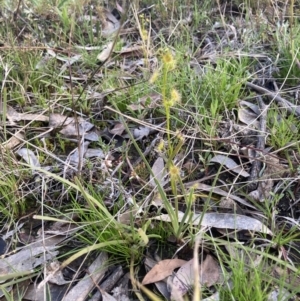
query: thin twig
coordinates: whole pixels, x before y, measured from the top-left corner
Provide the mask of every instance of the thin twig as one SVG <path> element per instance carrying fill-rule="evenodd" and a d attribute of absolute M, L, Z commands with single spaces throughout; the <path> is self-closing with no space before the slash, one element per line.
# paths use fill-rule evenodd
<path fill-rule="evenodd" d="M 300 117 L 300 107 L 293 104 L 287 100 L 281 97 L 278 93 L 274 93 L 265 88 L 249 82 L 248 83 L 247 81 L 246 86 L 266 96 L 272 101 L 274 100 L 275 102 L 287 110 L 289 113 L 294 114 L 298 117 Z"/>
<path fill-rule="evenodd" d="M 262 166 L 261 155 L 260 153 L 264 151 L 265 147 L 265 139 L 266 127 L 267 111 L 267 107 L 264 103 L 261 96 L 258 96 L 258 101 L 261 112 L 260 117 L 259 129 L 260 133 L 256 146 L 255 154 L 249 178 L 248 177 L 249 184 L 247 185 L 249 190 L 252 191 L 256 189 L 258 184 L 257 181 Z M 261 150 L 261 152 L 259 151 L 257 150 Z"/>
<path fill-rule="evenodd" d="M 15 22 L 17 19 L 20 13 L 20 9 L 22 2 L 22 0 L 19 0 L 18 3 L 17 7 L 14 13 L 13 14 L 13 21 Z"/>

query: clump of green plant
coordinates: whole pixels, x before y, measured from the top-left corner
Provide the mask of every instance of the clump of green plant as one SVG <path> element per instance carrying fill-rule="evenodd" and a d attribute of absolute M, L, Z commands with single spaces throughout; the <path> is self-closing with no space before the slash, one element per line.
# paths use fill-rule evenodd
<path fill-rule="evenodd" d="M 273 290 L 277 290 L 282 299 L 278 300 L 288 300 L 287 296 L 291 297 L 298 293 L 299 289 L 297 285 L 293 285 L 289 277 L 294 280 L 299 273 L 298 269 L 285 260 L 272 255 L 271 246 L 278 246 L 270 241 L 270 247 L 266 244 L 264 248 L 259 249 L 244 245 L 239 242 L 231 242 L 220 239 L 212 239 L 208 238 L 208 242 L 212 243 L 215 249 L 224 277 L 224 281 L 220 286 L 218 290 L 220 294 L 220 299 L 225 301 L 240 300 L 258 300 L 265 301 L 270 300 L 270 294 Z M 276 271 L 280 273 L 280 277 L 276 277 Z M 226 252 L 222 246 L 226 246 Z"/>
<path fill-rule="evenodd" d="M 143 249 L 147 244 L 150 238 L 146 235 L 149 224 L 145 224 L 140 228 L 134 227 L 133 216 L 132 217 L 132 221 L 128 220 L 129 224 L 118 222 L 116 216 L 113 216 L 106 208 L 102 198 L 99 193 L 96 192 L 94 188 L 88 185 L 85 187 L 77 180 L 77 185 L 84 197 L 85 201 L 87 201 L 87 208 L 81 208 L 75 200 L 74 205 L 77 212 L 80 216 L 83 224 L 85 224 L 83 234 L 78 236 L 89 245 L 97 244 L 101 244 L 101 249 L 115 255 L 119 258 L 123 258 L 126 262 L 133 258 L 138 261 L 142 257 Z"/>
<path fill-rule="evenodd" d="M 200 84 L 201 88 L 198 95 L 198 102 L 197 107 L 201 113 L 210 115 L 214 119 L 218 119 L 225 110 L 229 110 L 236 106 L 236 102 L 241 96 L 243 92 L 243 86 L 248 76 L 247 71 L 248 61 L 246 58 L 241 60 L 233 59 L 220 59 L 213 65 L 207 65 L 205 73 L 200 80 Z"/>
<path fill-rule="evenodd" d="M 148 243 L 150 238 L 159 237 L 155 233 L 147 234 L 148 228 L 150 224 L 150 220 L 137 227 L 134 222 L 134 214 L 136 211 L 133 207 L 131 219 L 129 212 L 127 221 L 118 222 L 118 217 L 114 215 L 108 210 L 100 193 L 96 191 L 96 188 L 88 184 L 77 178 L 74 179 L 74 183 L 46 171 L 42 171 L 46 174 L 63 183 L 68 189 L 73 200 L 72 212 L 76 213 L 79 218 L 78 226 L 82 227 L 82 231 L 77 234 L 79 239 L 89 246 L 75 253 L 63 263 L 64 267 L 77 258 L 94 250 L 100 250 L 116 256 L 115 258 L 127 262 L 137 262 L 143 257 L 143 249 Z M 73 196 L 78 195 L 79 192 L 84 203 Z M 39 218 L 44 219 L 44 217 Z"/>
<path fill-rule="evenodd" d="M 247 265 L 242 259 L 238 261 L 232 267 L 231 279 L 232 281 L 232 289 L 222 289 L 220 292 L 220 299 L 225 301 L 238 300 L 245 300 L 243 301 L 251 300 L 266 301 L 268 296 L 268 292 L 271 285 L 264 281 L 262 270 L 257 267 L 247 267 Z"/>
<path fill-rule="evenodd" d="M 26 205 L 25 201 L 18 192 L 18 180 L 14 174 L 9 170 L 8 170 L 2 166 L 1 168 L 0 183 L 0 220 L 4 219 L 7 220 L 14 220 L 26 212 Z"/>
<path fill-rule="evenodd" d="M 191 78 L 189 85 L 190 92 L 188 96 L 188 107 L 191 108 L 190 112 L 198 125 L 197 129 L 206 137 L 214 137 L 218 134 L 216 132 L 220 121 L 224 116 L 224 114 L 236 107 L 238 100 L 244 97 L 244 85 L 250 76 L 249 72 L 252 62 L 247 58 L 225 58 L 217 59 L 215 63 L 209 63 L 202 68 L 202 74 L 198 75 L 194 74 Z M 185 111 L 187 106 L 185 105 Z"/>
<path fill-rule="evenodd" d="M 282 148 L 289 145 L 295 142 L 299 141 L 300 137 L 299 131 L 300 127 L 298 120 L 293 114 L 289 115 L 279 110 L 277 105 L 268 111 L 267 124 L 270 134 L 268 137 L 268 143 L 277 149 Z"/>
<path fill-rule="evenodd" d="M 284 23 L 281 27 L 277 29 L 276 36 L 277 40 L 277 44 L 279 55 L 277 66 L 279 71 L 276 76 L 278 78 L 283 82 L 290 86 L 299 85 L 300 69 L 299 67 L 300 63 L 300 34 L 300 24 L 295 24 L 291 29 L 288 23 Z"/>

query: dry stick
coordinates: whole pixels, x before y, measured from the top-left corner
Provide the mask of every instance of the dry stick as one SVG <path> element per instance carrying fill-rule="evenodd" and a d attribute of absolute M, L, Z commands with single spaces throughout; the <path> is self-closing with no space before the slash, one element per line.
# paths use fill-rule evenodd
<path fill-rule="evenodd" d="M 259 128 L 260 134 L 258 137 L 258 141 L 257 141 L 254 159 L 251 170 L 249 178 L 248 177 L 249 184 L 247 185 L 249 190 L 252 191 L 256 189 L 258 184 L 256 180 L 258 179 L 262 164 L 261 157 L 258 151 L 256 150 L 261 150 L 262 153 L 265 148 L 265 138 L 266 128 L 267 110 L 268 106 L 265 105 L 263 101 L 261 96 L 258 96 L 258 100 L 259 106 L 261 111 Z"/>
<path fill-rule="evenodd" d="M 300 107 L 295 105 L 283 98 L 277 93 L 274 93 L 264 88 L 252 83 L 248 82 L 247 81 L 246 86 L 268 97 L 271 101 L 273 100 L 278 104 L 287 110 L 289 113 L 294 114 L 298 117 L 300 117 Z"/>
<path fill-rule="evenodd" d="M 22 1 L 23 0 L 19 0 L 18 3 L 17 7 L 14 13 L 13 14 L 13 21 L 15 22 L 17 19 L 20 13 L 20 9 Z"/>
<path fill-rule="evenodd" d="M 199 272 L 199 250 L 200 242 L 202 239 L 202 235 L 203 233 L 201 228 L 200 233 L 196 238 L 193 254 L 193 263 L 194 283 L 194 288 L 193 301 L 198 301 L 202 299 L 201 288 L 201 284 Z M 202 279 L 202 274 L 201 277 Z"/>

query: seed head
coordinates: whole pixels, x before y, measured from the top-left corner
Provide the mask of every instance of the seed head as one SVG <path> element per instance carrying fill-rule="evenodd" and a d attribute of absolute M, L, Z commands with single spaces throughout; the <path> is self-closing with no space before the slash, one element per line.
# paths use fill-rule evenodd
<path fill-rule="evenodd" d="M 176 138 L 177 138 L 179 142 L 184 143 L 185 140 L 183 134 L 182 135 L 181 131 L 177 130 L 176 133 Z"/>
<path fill-rule="evenodd" d="M 165 67 L 167 67 L 168 70 L 173 70 L 176 66 L 176 59 L 175 61 L 174 57 L 169 49 L 168 49 L 163 53 L 162 58 L 162 60 Z"/>
<path fill-rule="evenodd" d="M 151 77 L 150 76 L 149 83 L 152 84 L 156 81 L 159 76 L 159 70 L 155 70 Z"/>
<path fill-rule="evenodd" d="M 179 91 L 173 88 L 170 93 L 170 98 L 172 103 L 173 102 L 175 104 L 180 102 L 181 100 L 181 96 L 179 92 L 177 92 Z"/>
<path fill-rule="evenodd" d="M 173 179 L 177 179 L 180 175 L 180 170 L 177 166 L 173 165 L 169 168 L 170 177 Z"/>
<path fill-rule="evenodd" d="M 141 37 L 143 41 L 147 41 L 148 37 L 148 33 L 146 29 L 142 29 L 141 32 Z"/>
<path fill-rule="evenodd" d="M 165 143 L 164 145 L 164 141 L 162 138 L 157 146 L 157 151 L 160 153 L 162 153 L 164 149 Z"/>
<path fill-rule="evenodd" d="M 172 99 L 164 99 L 163 101 L 163 105 L 167 108 L 168 108 L 172 107 L 175 103 L 170 100 Z"/>

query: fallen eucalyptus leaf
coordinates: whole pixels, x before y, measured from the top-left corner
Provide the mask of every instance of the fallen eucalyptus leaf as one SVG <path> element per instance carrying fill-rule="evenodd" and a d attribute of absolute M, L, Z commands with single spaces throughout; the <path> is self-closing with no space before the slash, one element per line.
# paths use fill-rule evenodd
<path fill-rule="evenodd" d="M 80 150 L 78 147 L 74 150 L 72 152 L 69 156 L 70 163 L 76 164 L 80 162 L 85 156 L 85 154 L 88 148 L 89 142 L 83 142 L 85 143 L 81 143 Z"/>
<path fill-rule="evenodd" d="M 119 122 L 120 123 L 116 123 L 112 129 L 108 130 L 109 132 L 110 133 L 114 135 L 119 135 L 120 137 L 125 130 L 125 127 L 123 123 Z"/>
<path fill-rule="evenodd" d="M 239 174 L 244 177 L 248 177 L 251 175 L 247 172 L 233 160 L 227 156 L 223 155 L 216 155 L 209 161 L 211 162 L 218 163 L 225 166 L 226 167 L 231 171 L 235 172 L 235 173 Z"/>
<path fill-rule="evenodd" d="M 170 277 L 167 277 L 160 281 L 156 281 L 154 284 L 159 292 L 160 292 L 163 297 L 164 295 L 165 300 L 170 300 L 170 292 L 168 288 L 168 281 L 170 281 Z M 146 272 L 149 272 L 157 263 L 157 261 L 156 261 L 150 257 L 147 256 L 144 263 L 145 264 Z"/>
<path fill-rule="evenodd" d="M 157 180 L 162 187 L 166 184 L 165 175 L 164 162 L 163 158 L 159 157 L 158 157 L 154 163 L 152 167 L 152 170 L 154 177 L 150 174 L 150 178 L 149 185 L 152 187 L 156 187 L 155 179 Z"/>
<path fill-rule="evenodd" d="M 186 261 L 185 260 L 177 259 L 168 259 L 160 261 L 147 273 L 142 282 L 143 285 L 145 285 L 156 282 L 162 280 L 173 273 L 174 269 L 175 269 L 182 266 L 182 265 L 186 263 Z"/>
<path fill-rule="evenodd" d="M 103 9 L 103 14 L 104 14 L 102 18 L 102 28 L 101 35 L 106 38 L 111 36 L 117 32 L 120 26 L 120 21 L 109 11 L 105 9 Z"/>
<path fill-rule="evenodd" d="M 171 300 L 180 300 L 181 297 L 186 294 L 189 288 L 193 286 L 195 282 L 194 259 L 190 260 L 183 265 L 179 269 L 173 279 L 171 294 Z M 199 280 L 201 286 L 210 287 L 215 284 L 220 280 L 220 270 L 218 264 L 215 260 L 211 255 L 208 255 L 199 267 Z"/>
<path fill-rule="evenodd" d="M 40 167 L 40 165 L 39 161 L 32 150 L 26 148 L 22 148 L 16 151 L 16 152 L 22 159 L 26 161 L 26 163 L 34 167 Z"/>
<path fill-rule="evenodd" d="M 17 121 L 25 120 L 26 121 L 33 121 L 33 120 L 37 121 L 48 122 L 49 121 L 49 117 L 41 114 L 22 113 L 17 112 L 13 107 L 9 106 L 7 108 L 6 114 L 6 118 L 13 124 Z M 3 110 L 1 110 L 1 113 L 3 113 Z"/>
<path fill-rule="evenodd" d="M 136 138 L 138 140 L 143 139 L 141 138 L 147 137 L 150 133 L 150 128 L 148 127 L 142 126 L 138 126 L 140 127 L 133 130 L 133 134 L 134 138 Z"/>
<path fill-rule="evenodd" d="M 99 55 L 98 53 L 97 59 L 101 62 L 103 62 L 108 59 L 108 58 L 112 51 L 114 44 L 113 42 L 110 42 L 106 45 L 105 45 L 101 53 Z"/>
<path fill-rule="evenodd" d="M 247 216 L 235 214 L 225 213 L 213 213 L 195 214 L 194 212 L 191 224 L 195 225 L 199 225 L 201 220 L 201 226 L 218 228 L 225 229 L 246 230 L 259 232 L 271 235 L 273 235 L 272 231 L 258 220 Z M 153 218 L 154 219 L 168 222 L 172 222 L 168 214 L 164 214 Z M 179 211 L 178 214 L 178 221 L 181 222 L 184 217 L 184 213 Z"/>
<path fill-rule="evenodd" d="M 11 149 L 15 147 L 21 143 L 24 138 L 24 134 L 20 133 L 22 132 L 16 132 L 18 133 L 14 134 L 11 138 L 6 141 L 2 143 L 2 146 L 8 149 Z"/>
<path fill-rule="evenodd" d="M 256 105 L 246 101 L 240 101 L 239 103 L 238 116 L 239 120 L 244 123 L 248 125 L 252 125 L 257 128 L 258 128 L 259 124 L 258 118 L 261 113 L 259 107 Z"/>

